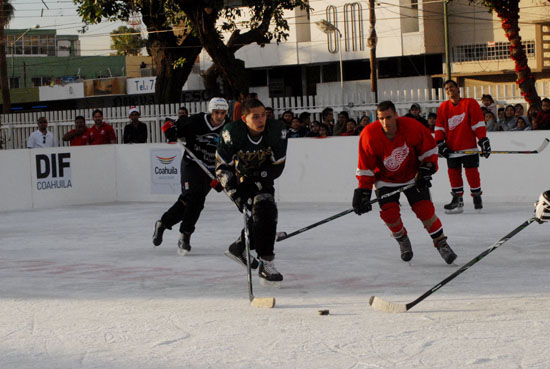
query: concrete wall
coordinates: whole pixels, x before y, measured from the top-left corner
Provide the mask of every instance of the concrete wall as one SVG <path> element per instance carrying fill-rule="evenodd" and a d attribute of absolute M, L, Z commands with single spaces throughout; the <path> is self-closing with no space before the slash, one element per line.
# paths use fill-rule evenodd
<path fill-rule="evenodd" d="M 181 147 L 167 144 L 145 144 L 141 145 L 111 145 L 87 147 L 0 151 L 0 166 L 4 175 L 0 176 L 0 211 L 119 201 L 174 201 L 180 191 L 177 184 L 164 194 L 152 194 L 152 170 L 153 164 L 152 150 L 170 150 L 181 153 Z M 289 140 L 287 163 L 284 173 L 276 183 L 276 197 L 279 202 L 340 202 L 345 206 L 350 207 L 353 190 L 358 185 L 355 177 L 358 137 L 334 137 L 326 139 L 301 138 Z M 537 155 L 505 154 L 494 154 L 488 159 L 481 158 L 481 176 L 485 202 L 524 202 L 528 207 L 543 190 L 550 188 L 550 172 L 548 168 L 550 148 Z M 531 132 L 491 132 L 489 136 L 494 150 L 533 150 L 543 142 L 545 131 Z M 445 161 L 440 160 L 440 170 L 433 178 L 432 197 L 436 203 L 448 202 L 450 189 Z M 46 183 L 55 183 L 58 188 L 44 188 L 37 176 L 39 172 L 44 173 L 44 161 L 52 159 L 53 153 L 56 165 L 57 178 L 46 179 Z M 212 192 L 207 201 L 227 201 L 224 195 Z M 63 165 L 65 179 L 61 182 L 59 174 Z M 180 169 L 175 159 L 171 166 Z M 68 178 L 72 185 L 66 187 Z"/>

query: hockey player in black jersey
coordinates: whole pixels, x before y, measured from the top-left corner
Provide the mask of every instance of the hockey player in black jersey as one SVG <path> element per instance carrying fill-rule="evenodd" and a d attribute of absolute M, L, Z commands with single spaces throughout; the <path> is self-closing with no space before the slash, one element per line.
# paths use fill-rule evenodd
<path fill-rule="evenodd" d="M 178 253 L 183 256 L 191 250 L 190 238 L 195 229 L 195 225 L 203 208 L 206 197 L 212 187 L 219 191 L 223 189 L 217 181 L 212 181 L 208 175 L 197 165 L 189 154 L 185 151 L 181 165 L 181 186 L 182 192 L 175 204 L 164 213 L 160 220 L 156 221 L 153 237 L 153 245 L 158 246 L 162 243 L 163 232 L 180 222 L 180 235 L 178 243 Z M 208 106 L 209 113 L 200 113 L 187 117 L 181 117 L 174 125 L 167 122 L 163 128 L 169 141 L 175 141 L 179 138 L 184 140 L 187 148 L 213 172 L 215 167 L 215 155 L 220 133 L 224 125 L 229 105 L 225 99 L 216 97 L 210 100 Z"/>
<path fill-rule="evenodd" d="M 281 175 L 285 164 L 287 145 L 287 131 L 283 123 L 277 120 L 266 119 L 266 113 L 264 105 L 258 100 L 253 99 L 243 103 L 241 119 L 227 124 L 222 131 L 216 154 L 216 176 L 232 199 L 242 212 L 246 209 L 251 211 L 250 224 L 248 224 L 251 249 L 255 249 L 259 259 L 259 269 L 260 281 L 265 285 L 265 281 L 278 283 L 283 280 L 283 276 L 276 269 L 274 263 L 274 249 L 278 212 L 274 197 L 274 180 Z M 246 266 L 244 233 L 244 229 L 239 239 L 232 244 L 227 251 L 226 255 Z"/>

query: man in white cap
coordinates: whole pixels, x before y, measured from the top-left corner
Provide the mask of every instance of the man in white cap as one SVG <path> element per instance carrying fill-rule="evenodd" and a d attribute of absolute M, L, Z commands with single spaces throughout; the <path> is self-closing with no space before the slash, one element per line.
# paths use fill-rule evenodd
<path fill-rule="evenodd" d="M 211 179 L 186 151 L 181 164 L 181 194 L 175 204 L 163 214 L 160 220 L 156 221 L 153 237 L 153 245 L 158 246 L 162 243 L 164 231 L 180 222 L 180 235 L 178 243 L 178 253 L 183 256 L 191 250 L 190 239 L 205 203 L 205 199 L 211 188 L 215 188 L 219 193 L 223 189 L 218 182 Z M 162 129 L 169 142 L 174 142 L 178 139 L 184 140 L 186 146 L 213 174 L 215 166 L 215 155 L 220 133 L 225 123 L 228 109 L 228 103 L 224 98 L 216 97 L 210 100 L 208 106 L 208 113 L 200 113 L 178 119 L 174 124 L 172 120 L 167 120 Z"/>
<path fill-rule="evenodd" d="M 129 111 L 129 116 L 130 122 L 124 127 L 123 142 L 124 144 L 135 143 L 146 143 L 147 141 L 148 133 L 146 124 L 139 121 L 140 113 L 139 109 L 135 107 L 131 107 Z"/>

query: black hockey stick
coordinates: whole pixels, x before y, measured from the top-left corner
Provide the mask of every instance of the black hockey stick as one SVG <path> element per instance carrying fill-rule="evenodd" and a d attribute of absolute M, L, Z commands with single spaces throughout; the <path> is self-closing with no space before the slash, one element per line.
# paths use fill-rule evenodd
<path fill-rule="evenodd" d="M 448 277 L 443 280 L 419 297 L 413 301 L 405 304 L 392 303 L 384 300 L 376 296 L 371 296 L 369 302 L 369 303 L 374 309 L 385 312 L 400 313 L 406 312 L 419 303 L 438 290 L 452 280 L 475 264 L 497 248 L 499 247 L 515 235 L 527 227 L 527 226 L 538 219 L 536 217 L 532 217 L 524 222 L 508 234 L 499 240 Z"/>
<path fill-rule="evenodd" d="M 536 150 L 518 151 L 512 151 L 514 150 L 506 151 L 491 151 L 491 154 L 537 154 L 544 150 L 549 143 L 550 141 L 548 138 L 545 138 L 543 142 Z M 464 150 L 462 151 L 454 151 L 455 153 L 474 154 L 480 153 L 480 151 L 476 150 Z"/>
<path fill-rule="evenodd" d="M 279 242 L 299 234 L 326 223 L 353 212 L 353 209 L 348 209 L 346 210 L 327 218 L 305 227 L 298 230 L 290 233 L 282 232 L 278 232 L 276 241 Z M 413 183 L 400 188 L 400 189 L 386 194 L 381 196 L 381 197 L 370 200 L 371 205 L 377 202 L 382 199 L 389 197 L 407 190 L 415 186 L 415 184 Z"/>
<path fill-rule="evenodd" d="M 251 210 L 243 209 L 245 241 L 245 245 L 247 264 L 247 273 L 248 285 L 249 299 L 252 306 L 273 308 L 275 305 L 275 297 L 254 297 L 253 293 L 250 260 L 250 239 L 248 225 Z M 181 143 L 184 149 L 212 180 L 216 179 L 215 177 L 201 160 L 197 158 L 195 154 L 182 143 Z M 233 201 L 225 189 L 224 192 L 232 202 Z"/>

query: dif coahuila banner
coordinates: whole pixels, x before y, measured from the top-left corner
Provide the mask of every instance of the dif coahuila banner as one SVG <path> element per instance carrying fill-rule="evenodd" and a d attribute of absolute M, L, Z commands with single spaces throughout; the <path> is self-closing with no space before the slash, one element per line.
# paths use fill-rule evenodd
<path fill-rule="evenodd" d="M 181 191 L 180 179 L 181 177 L 180 168 L 182 157 L 182 150 L 178 148 L 172 149 L 151 149 L 151 194 L 179 194 Z"/>

